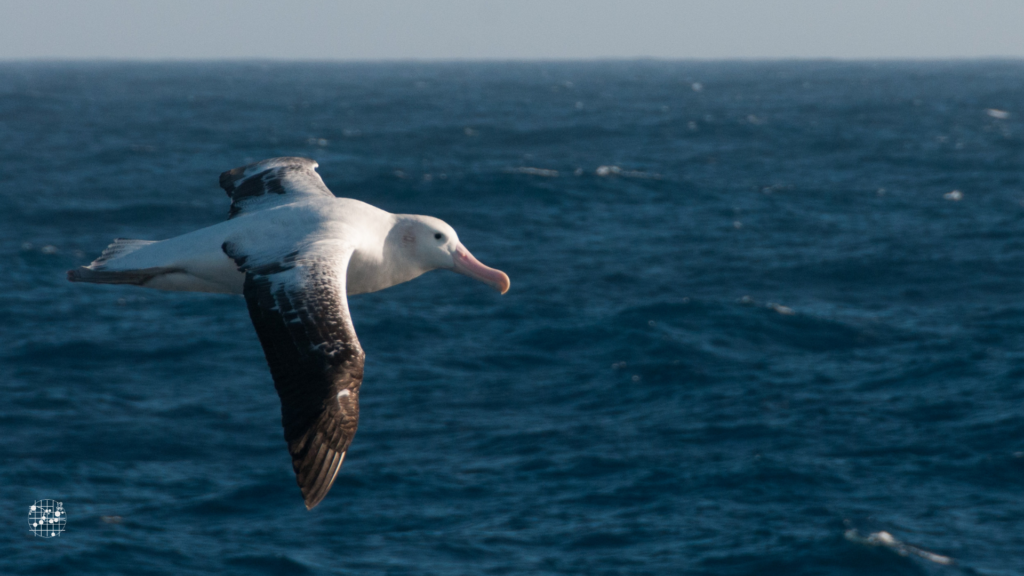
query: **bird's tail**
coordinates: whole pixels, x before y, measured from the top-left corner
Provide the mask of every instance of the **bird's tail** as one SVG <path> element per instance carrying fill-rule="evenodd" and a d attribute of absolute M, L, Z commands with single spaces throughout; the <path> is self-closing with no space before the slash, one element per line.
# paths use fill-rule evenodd
<path fill-rule="evenodd" d="M 173 271 L 173 269 L 164 267 L 156 267 L 137 269 L 124 269 L 120 270 L 108 268 L 108 263 L 123 257 L 145 246 L 155 243 L 155 241 L 128 239 L 118 238 L 104 250 L 98 258 L 87 266 L 67 271 L 67 280 L 74 282 L 82 282 L 106 284 L 126 284 L 141 285 L 157 276 Z"/>

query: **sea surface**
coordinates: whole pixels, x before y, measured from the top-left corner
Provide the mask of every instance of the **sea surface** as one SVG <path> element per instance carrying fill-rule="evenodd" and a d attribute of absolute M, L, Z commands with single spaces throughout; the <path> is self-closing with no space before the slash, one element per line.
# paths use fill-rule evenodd
<path fill-rule="evenodd" d="M 0 574 L 700 575 L 1024 575 L 1024 62 L 626 62 L 575 63 L 6 63 L 0 68 Z M 350 302 L 367 360 L 359 431 L 329 496 L 311 512 L 304 508 L 283 438 L 278 400 L 242 297 L 68 283 L 64 271 L 91 262 L 114 237 L 164 239 L 222 221 L 229 207 L 217 175 L 242 164 L 281 155 L 313 157 L 331 191 L 395 212 L 429 214 L 447 220 L 478 259 L 510 274 L 508 295 L 444 270 Z M 64 503 L 67 531 L 55 538 L 34 537 L 27 523 L 30 505 L 46 498 Z"/>

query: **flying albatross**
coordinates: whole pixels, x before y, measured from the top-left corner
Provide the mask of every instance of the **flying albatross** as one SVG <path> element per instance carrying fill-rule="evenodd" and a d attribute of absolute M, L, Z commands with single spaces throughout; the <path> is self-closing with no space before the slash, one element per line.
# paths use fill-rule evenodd
<path fill-rule="evenodd" d="M 107 284 L 127 284 L 166 290 L 243 294 L 282 404 L 282 423 L 296 478 L 308 509 L 315 507 L 330 490 L 357 428 L 359 392 L 365 359 L 350 317 L 346 296 L 377 291 L 405 282 L 440 267 L 467 275 L 505 293 L 511 285 L 507 274 L 481 264 L 460 242 L 454 229 L 440 219 L 419 215 L 392 214 L 356 200 L 334 197 L 316 172 L 317 162 L 306 158 L 286 157 L 265 160 L 222 173 L 219 182 L 232 201 L 227 221 L 164 241 L 116 239 L 92 264 L 67 272 L 68 281 Z"/>

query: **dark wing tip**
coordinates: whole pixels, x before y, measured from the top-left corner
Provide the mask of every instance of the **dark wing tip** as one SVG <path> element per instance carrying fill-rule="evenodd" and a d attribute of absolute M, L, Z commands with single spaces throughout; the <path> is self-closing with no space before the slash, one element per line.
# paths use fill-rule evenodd
<path fill-rule="evenodd" d="M 316 161 L 308 158 L 300 157 L 275 157 L 238 167 L 221 173 L 219 179 L 220 186 L 231 196 L 236 188 L 248 177 L 268 169 L 279 168 L 289 166 L 295 166 L 308 169 L 314 169 L 319 166 Z"/>
<path fill-rule="evenodd" d="M 293 468 L 307 508 L 311 510 L 322 501 L 330 490 L 339 472 L 355 431 L 354 421 L 347 426 L 333 415 L 326 411 L 299 437 L 289 442 L 289 451 L 292 457 Z"/>
<path fill-rule="evenodd" d="M 347 452 L 338 452 L 323 444 L 316 453 L 312 452 L 308 453 L 305 458 L 293 460 L 293 467 L 296 473 L 296 479 L 302 493 L 307 510 L 311 510 L 319 504 L 326 496 L 330 490 L 340 470 L 342 463 Z"/>
<path fill-rule="evenodd" d="M 247 166 L 241 166 L 221 173 L 219 179 L 219 184 L 226 192 L 230 196 L 236 187 L 235 182 L 243 176 Z"/>

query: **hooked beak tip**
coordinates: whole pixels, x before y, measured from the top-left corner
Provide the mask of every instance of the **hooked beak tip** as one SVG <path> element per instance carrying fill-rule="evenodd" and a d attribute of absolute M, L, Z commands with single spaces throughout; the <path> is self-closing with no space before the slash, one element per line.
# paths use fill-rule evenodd
<path fill-rule="evenodd" d="M 486 266 L 481 263 L 466 250 L 463 246 L 459 246 L 456 252 L 453 270 L 461 274 L 468 276 L 491 286 L 501 294 L 505 294 L 510 289 L 510 281 L 508 276 L 504 272 Z"/>
<path fill-rule="evenodd" d="M 509 290 L 510 286 L 510 280 L 507 275 L 508 274 L 501 273 L 503 278 L 499 282 L 495 287 L 499 292 L 499 293 L 503 295 Z"/>

